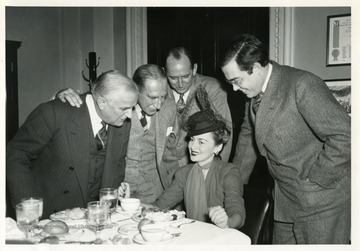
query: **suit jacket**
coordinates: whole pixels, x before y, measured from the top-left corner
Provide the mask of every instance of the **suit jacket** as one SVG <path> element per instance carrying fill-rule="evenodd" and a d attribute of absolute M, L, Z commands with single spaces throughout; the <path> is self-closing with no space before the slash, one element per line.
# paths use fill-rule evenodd
<path fill-rule="evenodd" d="M 177 118 L 179 125 L 177 129 L 177 149 L 176 149 L 178 157 L 179 166 L 183 166 L 190 163 L 190 159 L 187 146 L 188 146 L 188 142 L 186 138 L 187 133 L 182 127 L 183 123 L 185 123 L 190 115 L 191 115 L 201 110 L 197 103 L 195 96 L 196 92 L 200 85 L 202 85 L 208 94 L 214 110 L 215 110 L 223 117 L 227 124 L 230 130 L 231 134 L 230 140 L 225 144 L 221 153 L 222 160 L 226 162 L 228 161 L 231 151 L 232 145 L 232 120 L 230 111 L 227 100 L 227 95 L 226 91 L 218 80 L 214 78 L 197 74 L 196 74 L 194 78 L 194 82 L 190 88 L 190 92 L 186 101 L 186 105 L 182 115 Z M 168 96 L 175 101 L 173 93 L 169 87 Z"/>
<path fill-rule="evenodd" d="M 86 104 L 78 108 L 63 103 L 59 100 L 55 100 L 40 105 L 31 113 L 11 142 L 7 146 L 7 182 L 13 206 L 25 197 L 34 196 L 41 196 L 44 200 L 44 218 L 48 217 L 53 212 L 75 207 L 86 207 L 87 198 L 89 165 L 92 157 L 90 146 L 93 135 L 89 113 Z M 101 187 L 118 187 L 125 177 L 125 162 L 129 133 L 131 125 L 130 121 L 126 121 L 121 127 L 108 126 L 108 139 L 104 170 L 102 178 Z M 81 95 L 84 102 L 85 95 Z"/>
<path fill-rule="evenodd" d="M 275 181 L 275 219 L 281 221 L 288 221 L 292 222 L 313 220 L 331 215 L 350 205 L 351 142 L 350 118 L 344 109 L 333 96 L 324 82 L 318 77 L 308 72 L 286 66 L 281 66 L 272 61 L 273 68 L 267 88 L 264 94 L 255 118 L 250 108 L 252 100 L 247 101 L 245 116 L 239 137 L 233 162 L 239 167 L 245 183 L 247 183 L 257 157 L 257 150 L 262 156 L 266 157 L 269 170 Z"/>
<path fill-rule="evenodd" d="M 139 191 L 145 190 L 141 188 L 146 188 L 150 189 L 158 185 L 153 183 L 157 181 L 150 178 L 154 176 L 159 176 L 163 190 L 164 189 L 169 186 L 169 179 L 167 171 L 161 164 L 162 158 L 164 151 L 167 135 L 169 128 L 173 127 L 175 122 L 176 111 L 176 107 L 174 101 L 167 98 L 164 102 L 160 110 L 151 117 L 152 124 L 155 128 L 155 138 L 153 139 L 155 143 L 156 169 L 156 173 L 144 173 L 143 170 L 139 170 L 146 181 L 138 182 L 137 186 Z M 129 146 L 127 154 L 129 156 L 134 156 L 138 153 L 137 146 L 143 146 L 141 139 L 136 142 L 135 138 L 138 139 L 137 135 L 143 135 L 144 130 L 140 122 L 140 118 L 135 111 L 131 119 L 132 126 L 130 132 Z M 127 169 L 127 175 L 131 175 L 134 173 Z M 131 180 L 136 180 L 136 177 L 132 177 Z M 142 177 L 138 177 L 138 181 L 140 181 Z"/>

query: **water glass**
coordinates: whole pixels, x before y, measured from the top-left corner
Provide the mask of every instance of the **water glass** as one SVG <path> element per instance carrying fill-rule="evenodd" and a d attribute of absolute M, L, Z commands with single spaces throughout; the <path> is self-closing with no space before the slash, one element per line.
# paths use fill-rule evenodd
<path fill-rule="evenodd" d="M 26 203 L 22 202 L 16 205 L 16 216 L 18 228 L 25 233 L 26 237 L 26 239 L 29 239 L 29 234 L 34 226 L 38 223 L 39 219 L 39 203 Z"/>
<path fill-rule="evenodd" d="M 36 203 L 34 204 L 38 203 L 39 205 L 39 220 L 40 220 L 43 214 L 43 198 L 39 197 L 29 197 L 21 199 L 21 202 L 28 203 Z"/>
<path fill-rule="evenodd" d="M 99 194 L 100 201 L 107 202 L 110 204 L 110 212 L 112 213 L 116 210 L 118 203 L 118 189 L 116 188 L 101 188 Z"/>
<path fill-rule="evenodd" d="M 109 211 L 109 207 L 107 203 L 108 202 L 95 201 L 93 202 L 89 202 L 87 205 L 87 220 L 88 224 L 93 226 L 95 227 L 96 239 L 99 239 L 99 232 L 101 228 L 101 227 L 105 226 L 108 220 Z"/>

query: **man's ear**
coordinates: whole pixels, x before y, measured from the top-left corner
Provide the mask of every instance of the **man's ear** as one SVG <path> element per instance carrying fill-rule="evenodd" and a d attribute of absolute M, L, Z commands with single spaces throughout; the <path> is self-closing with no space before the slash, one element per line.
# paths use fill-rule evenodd
<path fill-rule="evenodd" d="M 106 100 L 102 97 L 100 95 L 96 100 L 96 101 L 98 105 L 98 106 L 101 110 L 104 109 Z"/>
<path fill-rule="evenodd" d="M 255 62 L 253 66 L 253 73 L 257 73 L 261 72 L 262 67 L 263 68 L 260 63 L 256 62 Z"/>
<path fill-rule="evenodd" d="M 197 67 L 198 67 L 197 63 L 194 63 L 192 71 L 192 74 L 194 77 L 197 71 Z"/>

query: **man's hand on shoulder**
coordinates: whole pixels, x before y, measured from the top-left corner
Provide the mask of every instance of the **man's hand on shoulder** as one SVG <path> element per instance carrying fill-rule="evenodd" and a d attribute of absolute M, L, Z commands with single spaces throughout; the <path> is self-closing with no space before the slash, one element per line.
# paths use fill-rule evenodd
<path fill-rule="evenodd" d="M 79 108 L 82 104 L 83 103 L 79 95 L 80 95 L 80 91 L 78 90 L 76 90 L 76 91 L 71 88 L 69 88 L 61 90 L 54 96 L 60 100 L 65 103 L 68 102 L 71 106 L 75 106 Z"/>

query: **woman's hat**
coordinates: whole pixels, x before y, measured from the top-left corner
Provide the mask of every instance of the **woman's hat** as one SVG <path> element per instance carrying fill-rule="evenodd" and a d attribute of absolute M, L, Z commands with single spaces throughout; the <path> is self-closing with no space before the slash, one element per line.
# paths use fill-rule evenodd
<path fill-rule="evenodd" d="M 224 122 L 217 119 L 213 111 L 208 109 L 206 110 L 200 111 L 196 113 L 195 113 L 189 117 L 187 122 L 186 125 L 188 131 L 187 136 L 190 137 L 201 134 L 214 131 L 226 127 L 225 123 Z"/>

